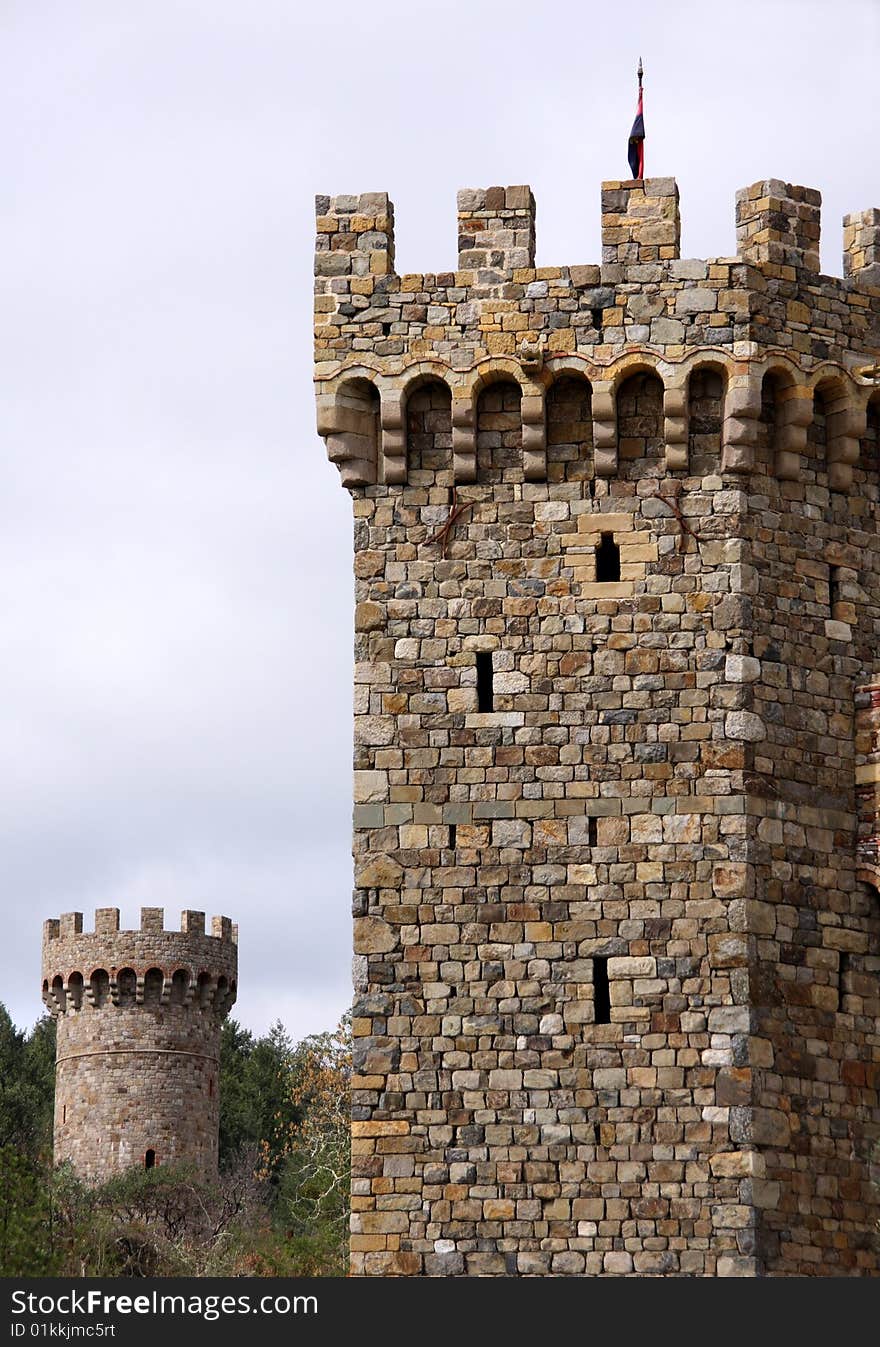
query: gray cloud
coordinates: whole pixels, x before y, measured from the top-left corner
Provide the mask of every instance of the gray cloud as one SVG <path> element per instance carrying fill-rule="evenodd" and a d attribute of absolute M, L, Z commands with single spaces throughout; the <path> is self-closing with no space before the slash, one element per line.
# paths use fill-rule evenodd
<path fill-rule="evenodd" d="M 313 193 L 389 189 L 396 203 L 399 269 L 440 270 L 454 267 L 456 187 L 528 180 L 538 197 L 539 263 L 598 261 L 600 179 L 626 174 L 625 143 L 634 108 L 634 60 L 646 60 L 647 171 L 679 177 L 685 253 L 703 256 L 733 252 L 733 190 L 768 175 L 823 189 L 826 271 L 840 272 L 840 215 L 880 202 L 872 71 L 880 29 L 876 3 L 740 3 L 732 15 L 697 5 L 630 4 L 626 12 L 562 2 L 550 11 L 522 3 L 337 5 L 318 15 L 278 0 L 247 8 L 230 0 L 156 0 L 149 6 L 57 2 L 5 6 L 0 103 L 4 128 L 0 464 L 0 699 L 4 770 L 0 784 L 0 891 L 6 938 L 0 956 L 0 996 L 23 1025 L 38 1015 L 39 926 L 44 916 L 118 902 L 130 922 L 139 903 L 226 911 L 241 923 L 241 1020 L 259 1030 L 280 1016 L 296 1035 L 332 1025 L 349 996 L 351 578 L 349 504 L 314 432 L 310 354 Z"/>

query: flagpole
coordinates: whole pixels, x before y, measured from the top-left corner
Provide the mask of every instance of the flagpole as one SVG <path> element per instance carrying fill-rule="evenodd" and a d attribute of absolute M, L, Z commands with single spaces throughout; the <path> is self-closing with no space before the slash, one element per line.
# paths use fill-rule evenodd
<path fill-rule="evenodd" d="M 642 59 L 640 55 L 637 69 L 639 93 L 639 110 L 642 111 L 642 107 L 643 91 L 642 87 L 643 79 L 643 70 Z M 643 180 L 645 175 L 644 164 L 644 140 L 642 140 L 640 148 L 641 154 L 641 176 Z"/>
<path fill-rule="evenodd" d="M 636 114 L 629 137 L 627 158 L 632 178 L 636 180 L 644 180 L 644 141 L 645 135 L 643 113 L 643 64 L 640 56 L 637 70 L 638 82 L 638 100 Z"/>

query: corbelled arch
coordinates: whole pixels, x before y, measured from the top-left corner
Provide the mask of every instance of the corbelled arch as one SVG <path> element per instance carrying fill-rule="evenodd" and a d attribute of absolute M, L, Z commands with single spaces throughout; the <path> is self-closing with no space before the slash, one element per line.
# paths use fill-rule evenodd
<path fill-rule="evenodd" d="M 687 429 L 687 463 L 692 464 L 707 461 L 721 465 L 723 453 L 723 436 L 729 375 L 729 363 L 707 354 L 704 358 L 697 357 L 689 365 L 687 373 L 686 425 Z"/>
<path fill-rule="evenodd" d="M 664 462 L 666 379 L 664 375 L 665 363 L 641 353 L 619 362 L 613 372 L 613 384 L 617 433 L 618 469 L 621 461 L 647 460 L 653 457 Z"/>
<path fill-rule="evenodd" d="M 582 368 L 554 370 L 546 386 L 545 397 L 545 410 L 548 480 L 552 481 L 556 477 L 567 480 L 590 478 L 593 474 L 593 443 L 592 384 Z"/>
<path fill-rule="evenodd" d="M 408 379 L 400 390 L 399 402 L 406 463 L 406 481 L 413 483 L 415 474 L 421 474 L 425 485 L 453 485 L 452 414 L 452 388 L 448 379 L 435 368 L 422 370 Z M 386 482 L 395 480 L 389 474 L 389 459 L 386 448 L 385 466 Z"/>
<path fill-rule="evenodd" d="M 760 376 L 761 408 L 759 420 L 766 435 L 772 471 L 782 480 L 796 480 L 800 477 L 807 440 L 807 431 L 812 419 L 812 392 L 800 369 L 786 358 L 774 354 L 755 369 Z"/>
<path fill-rule="evenodd" d="M 425 360 L 410 365 L 399 375 L 378 375 L 375 382 L 380 396 L 381 449 L 378 479 L 390 485 L 400 485 L 408 480 L 408 440 L 407 409 L 410 399 L 427 384 L 434 383 L 445 386 L 451 394 L 454 377 L 449 367 L 437 360 Z"/>
<path fill-rule="evenodd" d="M 544 391 L 543 383 L 525 372 L 521 362 L 509 357 L 491 357 L 478 364 L 461 383 L 461 404 L 469 404 L 469 410 L 458 414 L 459 431 L 472 427 L 473 467 L 460 452 L 465 436 L 460 433 L 456 447 L 455 432 L 457 404 L 453 403 L 454 443 L 456 450 L 456 480 L 475 480 L 477 468 L 480 407 L 494 400 L 489 389 L 504 384 L 519 391 L 509 399 L 519 404 L 523 480 L 543 480 L 546 476 L 546 441 Z M 459 477 L 459 454 L 462 458 L 461 468 L 472 475 Z M 506 410 L 509 417 L 516 415 L 512 405 Z M 511 426 L 505 434 L 515 435 L 515 429 Z M 503 409 L 492 414 L 505 416 Z"/>
<path fill-rule="evenodd" d="M 829 487 L 833 490 L 846 491 L 852 486 L 852 470 L 859 457 L 859 442 L 864 431 L 866 420 L 866 406 L 859 390 L 845 370 L 839 365 L 825 364 L 812 373 L 810 382 L 813 400 L 813 415 L 810 431 L 816 431 L 821 417 L 822 436 L 815 435 L 816 444 L 821 438 L 821 446 L 824 450 Z"/>
<path fill-rule="evenodd" d="M 520 381 L 505 375 L 484 381 L 477 394 L 475 418 L 476 430 L 477 481 L 487 483 L 500 483 L 501 478 L 515 480 L 517 473 L 517 460 L 522 466 L 524 457 L 522 408 L 523 396 Z"/>
<path fill-rule="evenodd" d="M 374 371 L 367 369 L 349 368 L 316 396 L 318 433 L 325 439 L 328 457 L 338 468 L 344 485 L 351 486 L 374 484 L 377 480 L 380 421 L 380 392 Z"/>
<path fill-rule="evenodd" d="M 874 489 L 880 492 L 880 385 L 863 391 L 864 428 L 860 437 L 859 452 L 859 463 L 869 482 L 873 482 Z"/>

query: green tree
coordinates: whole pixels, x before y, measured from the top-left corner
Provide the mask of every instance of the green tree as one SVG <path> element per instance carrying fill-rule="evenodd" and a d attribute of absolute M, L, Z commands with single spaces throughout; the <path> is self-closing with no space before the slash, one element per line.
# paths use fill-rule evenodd
<path fill-rule="evenodd" d="M 36 1146 L 47 1151 L 51 1150 L 54 1112 L 56 1034 L 55 1021 L 45 1014 L 36 1024 L 25 1040 L 23 1059 L 24 1074 L 31 1102 L 31 1116 L 33 1132 Z"/>
<path fill-rule="evenodd" d="M 57 1260 L 53 1237 L 51 1202 L 47 1175 L 41 1163 L 12 1145 L 0 1147 L 0 1277 L 47 1275 L 55 1270 Z"/>
<path fill-rule="evenodd" d="M 220 1071 L 220 1132 L 219 1155 L 222 1169 L 235 1164 L 237 1156 L 246 1148 L 257 1148 L 273 1157 L 272 1170 L 291 1125 L 298 1119 L 298 1113 L 291 1097 L 291 1073 L 294 1050 L 289 1036 L 280 1022 L 273 1024 L 267 1036 L 256 1038 L 233 1020 L 226 1020 L 221 1035 Z"/>
<path fill-rule="evenodd" d="M 13 1147 L 28 1156 L 35 1157 L 50 1147 L 51 1141 L 54 1086 L 55 1030 L 53 1021 L 47 1015 L 39 1021 L 30 1035 L 16 1029 L 5 1007 L 0 1003 L 0 1147 Z"/>

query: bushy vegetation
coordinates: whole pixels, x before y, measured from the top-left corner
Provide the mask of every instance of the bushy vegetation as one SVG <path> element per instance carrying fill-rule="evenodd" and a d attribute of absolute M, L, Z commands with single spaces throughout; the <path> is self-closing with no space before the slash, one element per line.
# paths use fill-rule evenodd
<path fill-rule="evenodd" d="M 29 1036 L 16 1030 L 4 1006 L 0 1003 L 0 1148 L 10 1147 L 31 1156 L 38 1154 L 51 1142 L 54 1086 L 55 1033 L 54 1022 L 47 1015 L 38 1022 Z"/>
<path fill-rule="evenodd" d="M 231 1020 L 224 1025 L 221 1048 L 220 1174 L 208 1185 L 185 1167 L 167 1165 L 147 1171 L 133 1169 L 96 1188 L 87 1188 L 69 1166 L 52 1167 L 51 1142 L 54 1077 L 54 1024 L 42 1018 L 29 1035 L 17 1031 L 0 1004 L 0 1275 L 125 1276 L 339 1276 L 346 1275 L 350 1141 L 348 1100 L 351 1053 L 347 1020 L 333 1033 L 312 1036 L 295 1045 L 280 1023 L 258 1038 Z"/>

